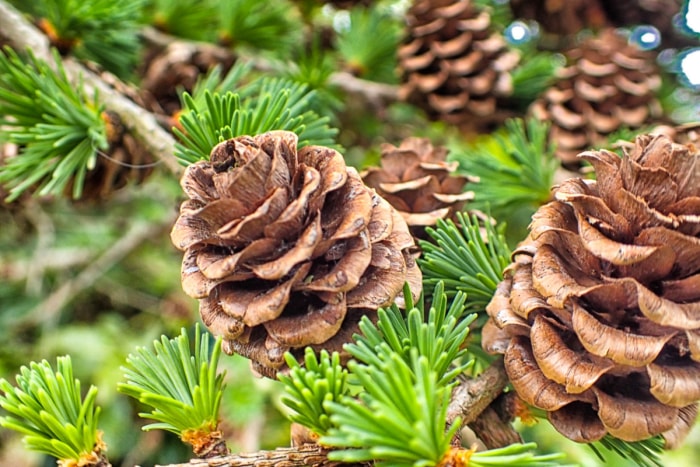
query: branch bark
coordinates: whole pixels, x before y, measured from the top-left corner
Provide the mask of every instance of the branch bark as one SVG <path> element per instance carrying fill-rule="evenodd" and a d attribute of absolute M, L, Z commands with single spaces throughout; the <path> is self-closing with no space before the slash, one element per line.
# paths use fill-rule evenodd
<path fill-rule="evenodd" d="M 470 424 L 477 436 L 484 434 L 488 448 L 494 447 L 517 434 L 508 432 L 507 424 L 497 407 L 493 409 L 493 414 L 486 412 L 490 405 L 502 392 L 508 382 L 502 361 L 498 360 L 476 378 L 462 380 L 453 391 L 447 414 L 448 424 L 452 423 L 458 416 L 462 418 L 462 425 Z M 348 464 L 331 461 L 326 457 L 329 451 L 317 445 L 307 444 L 302 446 L 250 453 L 236 454 L 208 459 L 193 459 L 186 463 L 157 466 L 161 467 L 294 467 L 301 466 L 334 467 L 338 466 L 351 467 L 361 467 L 365 464 Z M 481 434 L 477 431 L 481 425 L 478 421 L 482 413 L 485 413 L 484 422 L 500 420 L 499 424 L 483 429 Z"/>
<path fill-rule="evenodd" d="M 183 168 L 174 157 L 174 138 L 159 125 L 154 115 L 142 108 L 108 85 L 94 73 L 90 71 L 75 60 L 67 57 L 63 59 L 64 68 L 69 79 L 74 86 L 83 85 L 86 93 L 90 95 L 97 89 L 99 101 L 107 108 L 117 113 L 126 127 L 144 146 L 148 151 L 161 161 L 168 170 L 177 175 L 182 174 Z M 0 35 L 6 39 L 13 48 L 20 50 L 30 49 L 34 55 L 50 64 L 54 63 L 48 38 L 18 11 L 4 0 L 0 0 Z"/>
<path fill-rule="evenodd" d="M 360 467 L 364 464 L 345 464 L 328 460 L 327 455 L 328 451 L 317 445 L 306 444 L 298 447 L 286 448 L 281 448 L 271 451 L 263 451 L 231 455 L 208 459 L 192 459 L 187 463 L 156 467 L 295 467 L 299 466 L 332 467 L 343 465 L 349 467 L 355 466 Z"/>

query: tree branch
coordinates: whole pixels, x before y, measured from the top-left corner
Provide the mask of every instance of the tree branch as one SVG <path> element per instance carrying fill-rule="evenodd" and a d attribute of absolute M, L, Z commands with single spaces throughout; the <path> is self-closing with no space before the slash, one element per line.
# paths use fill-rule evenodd
<path fill-rule="evenodd" d="M 225 456 L 208 459 L 193 459 L 186 463 L 157 467 L 295 467 L 299 466 L 332 467 L 340 466 L 351 467 L 357 467 L 364 466 L 364 464 L 348 464 L 328 460 L 327 455 L 328 451 L 317 445 L 307 444 L 298 447 L 286 448 L 281 448 L 271 451 L 263 451 Z"/>
<path fill-rule="evenodd" d="M 452 396 L 447 412 L 447 423 L 451 425 L 457 417 L 461 417 L 462 425 L 470 424 L 500 395 L 505 387 L 508 383 L 508 378 L 503 365 L 502 359 L 498 359 L 475 379 L 468 379 L 461 381 L 453 391 Z"/>
<path fill-rule="evenodd" d="M 392 102 L 398 100 L 398 86 L 360 79 L 349 73 L 340 71 L 333 73 L 328 80 L 329 84 L 337 87 L 349 94 L 362 96 L 364 100 L 375 105 L 379 102 Z M 189 41 L 165 34 L 153 28 L 145 28 L 140 32 L 143 39 L 150 44 L 160 49 L 164 49 L 172 44 L 177 43 L 184 50 L 209 50 L 214 56 L 224 56 L 231 53 L 231 50 L 211 43 Z M 256 57 L 244 56 L 240 59 L 250 62 L 256 70 L 270 72 L 281 72 L 281 68 L 278 64 Z"/>
<path fill-rule="evenodd" d="M 95 74 L 73 59 L 64 57 L 63 64 L 67 75 L 72 84 L 76 86 L 82 84 L 88 96 L 98 90 L 98 98 L 108 109 L 117 113 L 126 127 L 144 146 L 152 155 L 160 160 L 173 173 L 178 175 L 184 170 L 174 157 L 174 138 L 159 125 L 154 115 L 142 108 L 108 85 Z M 4 37 L 17 50 L 31 50 L 34 55 L 50 64 L 54 64 L 48 38 L 18 11 L 4 0 L 0 0 L 0 36 Z"/>

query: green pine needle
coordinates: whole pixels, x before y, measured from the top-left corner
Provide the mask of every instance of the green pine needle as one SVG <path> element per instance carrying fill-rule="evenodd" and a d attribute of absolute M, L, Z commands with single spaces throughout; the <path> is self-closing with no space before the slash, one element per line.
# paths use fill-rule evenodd
<path fill-rule="evenodd" d="M 70 356 L 58 357 L 55 373 L 46 359 L 39 363 L 33 362 L 28 367 L 23 366 L 16 378 L 17 386 L 13 387 L 6 379 L 0 379 L 0 389 L 4 394 L 0 396 L 0 405 L 9 415 L 0 417 L 0 425 L 23 434 L 26 445 L 31 450 L 50 455 L 64 461 L 78 461 L 89 458 L 104 448 L 97 426 L 100 409 L 95 404 L 98 389 L 92 385 L 81 401 L 80 381 L 74 378 Z"/>
<path fill-rule="evenodd" d="M 217 18 L 217 8 L 215 3 L 211 1 L 193 0 L 150 0 L 145 16 L 147 21 L 159 30 L 174 36 L 195 40 L 210 41 L 216 39 L 211 27 L 212 18 Z"/>
<path fill-rule="evenodd" d="M 556 73 L 564 64 L 565 60 L 562 55 L 542 51 L 532 50 L 525 52 L 518 65 L 511 73 L 513 84 L 513 92 L 510 98 L 520 101 L 524 107 L 534 100 L 556 81 Z"/>
<path fill-rule="evenodd" d="M 119 391 L 130 396 L 151 407 L 152 411 L 138 414 L 156 422 L 143 427 L 144 430 L 163 429 L 182 436 L 183 432 L 191 431 L 214 432 L 218 425 L 218 413 L 222 395 L 224 373 L 217 374 L 217 366 L 221 351 L 221 338 L 217 339 L 210 351 L 209 334 L 201 331 L 198 324 L 195 330 L 194 355 L 191 353 L 189 340 L 186 329 L 182 329 L 181 335 L 173 339 L 162 336 L 160 341 L 154 341 L 154 349 L 140 348 L 127 358 L 128 367 L 122 367 L 127 383 L 120 383 L 118 387 Z"/>
<path fill-rule="evenodd" d="M 379 7 L 369 8 L 356 7 L 350 13 L 348 27 L 337 31 L 336 48 L 346 64 L 349 71 L 358 76 L 368 80 L 391 83 L 395 83 L 398 79 L 395 73 L 396 65 L 396 53 L 401 37 L 401 23 L 399 19 L 390 15 Z"/>
<path fill-rule="evenodd" d="M 503 279 L 503 271 L 510 263 L 511 252 L 502 233 L 489 222 L 480 222 L 477 216 L 469 216 L 463 213 L 457 213 L 457 223 L 451 220 L 438 220 L 436 228 L 427 228 L 426 232 L 432 238 L 432 242 L 421 240 L 420 245 L 424 253 L 418 260 L 423 276 L 424 287 L 428 289 L 443 281 L 445 285 L 445 292 L 448 297 L 454 297 L 459 291 L 466 294 L 465 308 L 473 312 L 483 312 L 495 292 L 497 286 Z"/>
<path fill-rule="evenodd" d="M 21 149 L 19 155 L 8 160 L 0 168 L 0 182 L 10 189 L 9 201 L 14 200 L 27 190 L 35 191 L 39 195 L 62 195 L 72 183 L 72 196 L 77 199 L 82 195 L 83 182 L 89 170 L 94 167 L 98 150 L 107 150 L 106 124 L 96 97 L 88 98 L 68 80 L 57 53 L 54 53 L 56 72 L 46 63 L 29 53 L 25 60 L 10 48 L 5 48 L 4 53 L 0 53 L 0 125 L 7 127 L 7 140 L 18 145 Z"/>
<path fill-rule="evenodd" d="M 45 30 L 48 28 L 52 30 L 49 34 L 55 46 L 61 48 L 62 53 L 70 53 L 80 58 L 96 62 L 108 70 L 121 77 L 129 77 L 138 58 L 139 45 L 138 34 L 138 23 L 145 0 L 122 0 L 118 2 L 111 0 L 45 0 L 21 2 L 19 6 L 25 9 L 38 20 Z"/>
<path fill-rule="evenodd" d="M 553 155 L 554 148 L 548 141 L 548 123 L 529 118 L 525 123 L 519 119 L 512 119 L 507 121 L 503 130 L 469 148 L 461 150 L 457 149 L 451 153 L 453 159 L 458 161 L 461 169 L 468 174 L 479 177 L 480 183 L 471 185 L 476 197 L 471 203 L 472 208 L 488 211 L 497 219 L 505 218 L 508 214 L 523 209 L 533 211 L 542 204 L 549 200 L 551 187 L 555 171 L 559 164 Z"/>
<path fill-rule="evenodd" d="M 397 353 L 388 354 L 386 359 L 377 364 L 363 365 L 351 360 L 349 369 L 365 388 L 358 399 L 346 396 L 339 402 L 328 402 L 324 404 L 331 413 L 332 429 L 318 441 L 322 444 L 344 449 L 333 450 L 328 455 L 329 459 L 344 462 L 358 462 L 375 461 L 373 465 L 388 467 L 430 466 L 436 465 L 449 450 L 451 440 L 459 428 L 459 419 L 446 430 L 447 408 L 452 387 L 439 384 L 437 372 L 433 371 L 427 357 L 418 355 L 414 348 L 409 363 Z"/>
<path fill-rule="evenodd" d="M 289 374 L 280 373 L 277 378 L 284 384 L 287 394 L 282 397 L 281 402 L 291 409 L 290 419 L 308 428 L 318 435 L 326 435 L 331 426 L 330 417 L 324 405 L 325 401 L 339 402 L 348 392 L 348 371 L 341 366 L 339 354 L 335 351 L 330 357 L 327 351 L 322 350 L 318 358 L 311 347 L 306 347 L 304 358 L 304 366 L 300 365 L 290 352 L 285 355 L 285 359 L 290 369 Z"/>
<path fill-rule="evenodd" d="M 286 130 L 295 132 L 299 138 L 299 147 L 310 145 L 334 146 L 337 130 L 328 126 L 328 118 L 319 116 L 309 108 L 315 95 L 305 85 L 284 79 L 276 78 L 265 78 L 255 81 L 242 88 L 236 93 L 228 92 L 221 94 L 204 91 L 204 104 L 199 104 L 187 93 L 183 94 L 184 110 L 180 118 L 183 130 L 174 127 L 174 132 L 180 140 L 176 145 L 175 154 L 184 166 L 200 160 L 207 160 L 212 149 L 218 143 L 237 136 L 259 134 L 273 130 Z"/>
<path fill-rule="evenodd" d="M 258 0 L 219 1 L 218 19 L 219 23 L 218 41 L 236 48 L 240 46 L 249 46 L 258 50 L 267 50 L 286 58 L 288 53 L 301 41 L 302 23 L 293 5 L 288 0 L 277 0 L 270 2 L 266 2 Z"/>
<path fill-rule="evenodd" d="M 473 453 L 469 460 L 468 467 L 493 467 L 497 466 L 522 467 L 560 467 L 573 466 L 576 464 L 565 464 L 561 462 L 565 459 L 565 453 L 557 453 L 538 455 L 534 451 L 537 447 L 536 443 L 532 442 L 523 444 L 519 443 L 500 448 L 477 452 Z"/>
<path fill-rule="evenodd" d="M 645 440 L 634 442 L 625 442 L 610 435 L 606 435 L 605 437 L 596 442 L 588 444 L 600 460 L 607 464 L 605 452 L 613 452 L 623 458 L 634 462 L 634 465 L 641 467 L 663 467 L 659 455 L 664 449 L 665 442 L 662 436 L 653 437 Z"/>
<path fill-rule="evenodd" d="M 418 355 L 427 358 L 431 368 L 436 372 L 439 384 L 446 385 L 470 366 L 469 362 L 454 366 L 454 362 L 463 360 L 467 352 L 460 347 L 466 339 L 469 332 L 469 324 L 475 319 L 476 315 L 465 316 L 465 294 L 457 293 L 453 298 L 448 309 L 448 301 L 442 281 L 435 285 L 426 323 L 423 302 L 415 306 L 410 299 L 410 291 L 406 286 L 403 293 L 406 298 L 406 313 L 402 312 L 395 304 L 388 308 L 378 309 L 378 320 L 376 326 L 368 317 L 363 317 L 359 325 L 363 335 L 355 337 L 355 343 L 348 344 L 344 347 L 353 357 L 367 364 L 380 364 L 383 359 L 387 358 L 386 351 L 399 356 L 409 363 L 412 349 L 418 351 Z"/>

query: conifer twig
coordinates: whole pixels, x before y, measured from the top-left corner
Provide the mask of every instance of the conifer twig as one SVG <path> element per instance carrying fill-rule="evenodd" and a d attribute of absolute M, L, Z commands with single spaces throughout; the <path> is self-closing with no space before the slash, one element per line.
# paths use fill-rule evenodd
<path fill-rule="evenodd" d="M 348 72 L 339 71 L 332 74 L 329 78 L 329 84 L 337 87 L 350 94 L 363 96 L 367 102 L 374 103 L 383 101 L 390 102 L 398 100 L 398 86 L 390 84 L 371 81 L 358 78 Z M 216 55 L 224 55 L 230 53 L 229 49 L 213 44 L 182 39 L 163 33 L 153 28 L 145 28 L 140 32 L 143 39 L 151 44 L 163 49 L 173 43 L 181 44 L 183 50 L 200 49 L 216 51 L 221 50 Z M 241 59 L 251 63 L 256 70 L 269 72 L 274 71 L 280 71 L 278 66 L 268 60 L 244 56 Z"/>
<path fill-rule="evenodd" d="M 34 325 L 38 323 L 49 319 L 59 313 L 67 303 L 83 290 L 89 287 L 112 267 L 145 241 L 156 236 L 174 222 L 171 216 L 163 221 L 155 224 L 139 223 L 134 225 L 117 241 L 113 245 L 92 261 L 77 275 L 72 279 L 65 282 L 32 310 L 22 319 L 22 323 Z"/>
<path fill-rule="evenodd" d="M 174 150 L 174 139 L 168 132 L 161 127 L 154 116 L 109 86 L 95 74 L 71 58 L 64 58 L 63 63 L 68 78 L 75 85 L 82 83 L 86 93 L 91 96 L 97 90 L 99 101 L 109 109 L 118 114 L 126 128 L 134 134 L 153 156 L 163 161 L 163 165 L 175 174 L 181 174 L 182 168 L 173 156 Z M 12 47 L 19 51 L 31 49 L 35 56 L 51 65 L 52 61 L 48 38 L 38 29 L 31 24 L 25 17 L 6 1 L 0 0 L 0 37 L 7 39 Z"/>

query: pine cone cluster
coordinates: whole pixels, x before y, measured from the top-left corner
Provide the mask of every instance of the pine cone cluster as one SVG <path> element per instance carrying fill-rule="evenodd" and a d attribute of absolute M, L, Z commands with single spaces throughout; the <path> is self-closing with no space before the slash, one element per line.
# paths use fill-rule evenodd
<path fill-rule="evenodd" d="M 627 42 L 627 38 L 608 28 L 597 36 L 591 38 L 567 53 L 567 66 L 562 69 L 557 82 L 532 104 L 530 112 L 534 117 L 552 123 L 550 138 L 557 146 L 555 154 L 565 165 L 579 165 L 576 156 L 580 152 L 605 143 L 609 134 L 623 128 L 636 129 L 652 123 L 660 117 L 661 109 L 655 94 L 661 83 L 652 55 Z"/>
<path fill-rule="evenodd" d="M 408 282 L 413 293 L 419 295 L 421 288 L 421 274 L 409 250 L 415 246 L 405 221 L 389 204 L 363 183 L 358 173 L 345 165 L 342 155 L 326 147 L 308 146 L 297 151 L 297 136 L 292 132 L 276 131 L 252 137 L 244 136 L 223 142 L 212 150 L 210 161 L 202 161 L 188 167 L 180 183 L 189 198 L 182 204 L 179 217 L 170 235 L 175 246 L 185 251 L 182 267 L 182 284 L 187 294 L 200 300 L 200 312 L 204 322 L 214 334 L 223 336 L 225 352 L 240 354 L 252 360 L 253 370 L 272 378 L 283 366 L 285 352 L 303 353 L 304 346 L 341 351 L 342 344 L 349 342 L 362 315 L 374 318 L 377 309 L 400 299 L 404 283 Z"/>
<path fill-rule="evenodd" d="M 509 50 L 503 37 L 498 33 L 491 31 L 491 21 L 489 13 L 479 9 L 469 0 L 417 0 L 407 12 L 407 39 L 398 50 L 399 62 L 402 73 L 402 85 L 400 89 L 400 98 L 423 108 L 430 118 L 469 128 L 484 128 L 491 124 L 499 123 L 505 118 L 497 110 L 498 99 L 512 93 L 511 71 L 519 61 L 519 54 Z"/>
<path fill-rule="evenodd" d="M 490 319 L 484 331 L 484 347 L 491 352 L 504 353 L 505 368 L 515 389 L 524 401 L 547 412 L 552 425 L 565 436 L 580 442 L 596 441 L 608 433 L 624 441 L 636 441 L 662 434 L 669 448 L 678 445 L 694 423 L 700 398 L 700 204 L 700 152 L 696 146 L 677 144 L 664 135 L 641 135 L 623 156 L 604 150 L 583 152 L 580 157 L 593 165 L 597 180 L 568 179 L 555 190 L 554 201 L 540 208 L 534 216 L 527 239 L 514 251 L 513 260 L 487 309 Z"/>
<path fill-rule="evenodd" d="M 438 219 L 445 219 L 453 217 L 455 213 L 461 210 L 467 200 L 473 199 L 475 193 L 463 191 L 466 183 L 472 180 L 467 177 L 454 175 L 458 162 L 446 162 L 447 149 L 443 147 L 434 147 L 428 139 L 411 137 L 402 141 L 399 147 L 389 144 L 382 145 L 380 167 L 369 168 L 362 173 L 364 183 L 375 190 L 395 208 L 399 211 L 416 238 L 425 238 L 425 226 L 435 226 Z"/>

